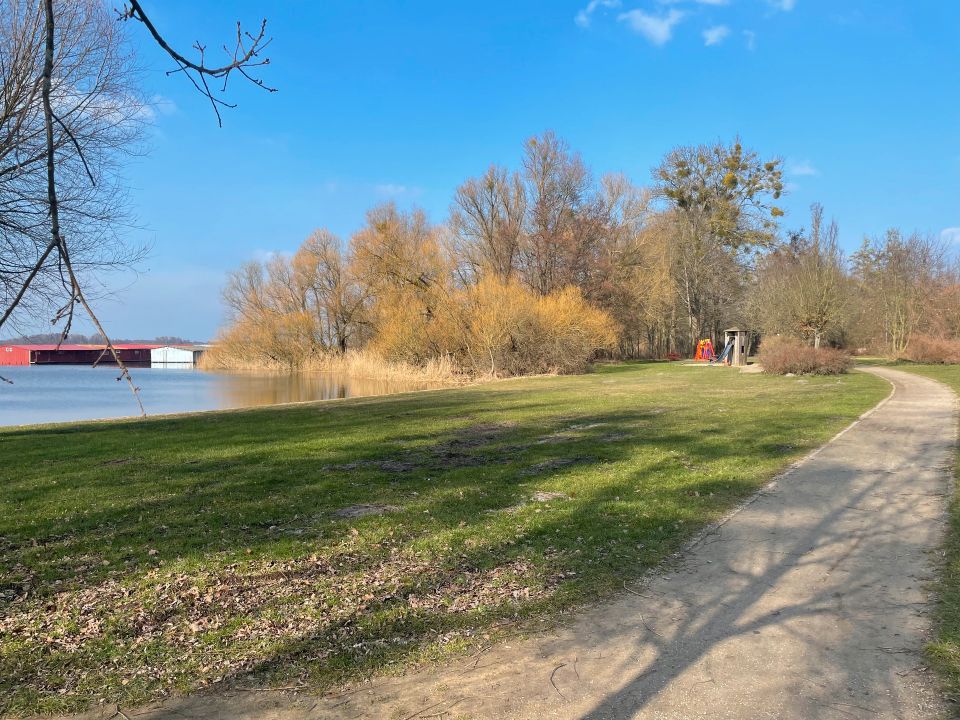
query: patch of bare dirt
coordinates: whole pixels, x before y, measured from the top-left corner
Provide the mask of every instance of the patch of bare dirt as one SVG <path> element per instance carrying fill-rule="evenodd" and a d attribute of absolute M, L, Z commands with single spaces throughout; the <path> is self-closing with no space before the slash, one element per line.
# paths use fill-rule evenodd
<path fill-rule="evenodd" d="M 482 423 L 459 430 L 456 437 L 440 442 L 429 448 L 409 452 L 401 457 L 397 457 L 357 461 L 343 464 L 323 466 L 325 471 L 348 471 L 362 469 L 375 469 L 390 473 L 402 474 L 416 470 L 439 468 L 472 467 L 480 466 L 490 462 L 490 458 L 479 452 L 497 442 L 517 426 L 517 422 L 504 422 L 500 423 Z"/>
<path fill-rule="evenodd" d="M 333 516 L 339 518 L 358 518 L 373 515 L 379 515 L 400 510 L 398 506 L 379 504 L 358 504 L 339 509 L 334 512 Z"/>
<path fill-rule="evenodd" d="M 550 491 L 536 491 L 531 497 L 532 502 L 544 503 L 556 500 L 566 500 L 570 499 L 569 495 L 562 492 Z"/>
<path fill-rule="evenodd" d="M 571 465 L 589 462 L 593 459 L 589 457 L 565 457 L 563 458 L 556 458 L 538 463 L 528 468 L 521 473 L 524 476 L 532 476 L 546 473 L 566 467 Z"/>

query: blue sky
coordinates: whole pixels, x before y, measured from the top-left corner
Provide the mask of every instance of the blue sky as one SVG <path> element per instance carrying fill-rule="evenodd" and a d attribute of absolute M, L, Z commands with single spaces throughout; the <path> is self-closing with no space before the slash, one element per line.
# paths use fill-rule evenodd
<path fill-rule="evenodd" d="M 246 0 L 228 3 L 178 0 L 145 0 L 156 24 L 181 48 L 199 39 L 217 48 L 238 19 L 251 28 L 267 16 L 272 64 L 261 75 L 279 91 L 270 95 L 236 82 L 228 94 L 240 107 L 226 112 L 221 130 L 207 105 L 182 78 L 164 76 L 170 65 L 135 26 L 147 93 L 157 99 L 147 153 L 126 170 L 139 227 L 130 237 L 153 247 L 139 274 L 109 278 L 116 295 L 100 302 L 101 312 L 115 336 L 179 335 L 207 339 L 224 319 L 218 296 L 227 270 L 273 251 L 292 251 L 312 229 L 324 226 L 346 238 L 362 224 L 365 209 L 383 200 L 424 207 L 434 221 L 443 222 L 455 185 L 494 162 L 517 166 L 523 139 L 551 128 L 567 139 L 597 174 L 618 170 L 645 184 L 658 159 L 673 146 L 741 137 L 747 145 L 786 161 L 788 187 L 786 227 L 803 226 L 811 203 L 818 200 L 840 224 L 843 245 L 852 250 L 863 236 L 894 226 L 960 238 L 960 3 L 947 0 L 557 0 L 499 2 L 289 1 Z"/>

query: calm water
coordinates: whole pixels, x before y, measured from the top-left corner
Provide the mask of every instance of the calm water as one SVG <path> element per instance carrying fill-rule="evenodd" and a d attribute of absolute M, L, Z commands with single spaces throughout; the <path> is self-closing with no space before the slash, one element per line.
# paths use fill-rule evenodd
<path fill-rule="evenodd" d="M 353 378 L 327 373 L 295 375 L 263 375 L 210 373 L 192 369 L 134 368 L 130 371 L 141 390 L 141 397 L 148 414 L 157 414 L 277 404 L 281 403 L 388 394 L 428 388 L 426 384 Z M 13 385 L 0 383 L 0 426 L 135 416 L 138 411 L 128 385 L 115 379 L 118 375 L 116 368 L 93 368 L 85 366 L 0 367 L 0 375 L 13 381 Z"/>

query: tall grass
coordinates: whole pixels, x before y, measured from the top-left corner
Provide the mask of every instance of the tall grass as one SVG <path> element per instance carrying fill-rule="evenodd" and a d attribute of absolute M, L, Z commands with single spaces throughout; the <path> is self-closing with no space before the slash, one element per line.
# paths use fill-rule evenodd
<path fill-rule="evenodd" d="M 433 358 L 420 365 L 399 361 L 387 360 L 375 353 L 364 350 L 351 350 L 344 353 L 327 353 L 311 356 L 295 366 L 280 361 L 272 360 L 261 355 L 251 357 L 237 352 L 235 347 L 215 346 L 202 355 L 198 365 L 201 369 L 214 370 L 279 372 L 299 371 L 304 372 L 329 372 L 376 380 L 410 380 L 441 383 L 460 384 L 476 378 L 469 378 L 458 371 L 448 356 Z"/>

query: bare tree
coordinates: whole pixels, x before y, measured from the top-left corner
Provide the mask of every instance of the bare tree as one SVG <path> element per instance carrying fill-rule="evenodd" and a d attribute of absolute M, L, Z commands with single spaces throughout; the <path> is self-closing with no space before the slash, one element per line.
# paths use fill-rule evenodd
<path fill-rule="evenodd" d="M 147 108 L 135 83 L 133 57 L 117 24 L 98 0 L 81 0 L 57 4 L 57 29 L 49 72 L 45 74 L 46 16 L 43 4 L 19 0 L 0 3 L 0 73 L 2 77 L 3 107 L 0 116 L 0 307 L 0 326 L 17 318 L 34 321 L 40 317 L 63 317 L 58 311 L 71 296 L 69 279 L 58 245 L 50 235 L 47 115 L 49 105 L 50 145 L 56 157 L 57 213 L 62 236 L 70 238 L 70 263 L 78 279 L 89 282 L 97 272 L 130 264 L 139 256 L 139 249 L 126 247 L 117 231 L 125 222 L 126 194 L 118 172 L 124 157 L 136 151 Z M 50 79 L 45 93 L 44 79 Z"/>
<path fill-rule="evenodd" d="M 526 208 L 526 196 L 521 176 L 492 164 L 483 176 L 466 180 L 456 191 L 450 215 L 450 227 L 457 241 L 457 250 L 474 275 L 491 274 L 505 280 L 513 275 L 517 265 L 523 237 Z"/>
<path fill-rule="evenodd" d="M 90 265 L 97 267 L 123 263 L 124 257 L 103 253 L 116 211 L 123 203 L 122 186 L 110 171 L 119 152 L 126 149 L 143 107 L 130 82 L 130 60 L 116 23 L 109 24 L 105 7 L 97 0 L 41 0 L 34 6 L 24 0 L 12 0 L 0 6 L 2 29 L 0 57 L 5 105 L 0 121 L 0 160 L 9 171 L 0 177 L 3 218 L 0 230 L 6 251 L 0 269 L 4 305 L 0 328 L 22 307 L 36 306 L 35 297 L 48 303 L 59 294 L 65 301 L 54 314 L 53 323 L 64 323 L 62 338 L 69 335 L 77 305 L 81 307 L 106 341 L 104 355 L 112 355 L 145 415 L 136 386 L 89 302 L 82 271 Z M 243 32 L 238 23 L 236 42 L 224 66 L 208 66 L 205 47 L 197 42 L 198 61 L 191 61 L 168 44 L 136 0 L 128 2 L 119 17 L 139 21 L 178 65 L 178 69 L 209 99 L 220 123 L 219 107 L 231 105 L 213 95 L 207 79 L 223 80 L 223 90 L 234 71 L 261 88 L 273 91 L 251 75 L 251 69 L 269 63 L 258 55 L 269 42 L 265 37 L 265 20 L 256 36 Z M 115 188 L 103 182 L 105 175 L 114 181 Z"/>
<path fill-rule="evenodd" d="M 411 212 L 399 211 L 394 203 L 386 203 L 368 210 L 366 225 L 351 238 L 351 250 L 353 270 L 357 278 L 368 287 L 372 295 L 382 295 L 393 291 L 410 292 L 427 298 L 433 290 L 442 284 L 450 270 L 448 258 L 444 255 L 436 230 L 428 221 L 424 212 L 418 209 Z"/>
<path fill-rule="evenodd" d="M 326 230 L 317 230 L 305 241 L 294 256 L 292 262 L 295 271 L 308 291 L 308 305 L 316 318 L 325 348 L 345 353 L 354 341 L 358 339 L 366 325 L 364 316 L 369 297 L 365 287 L 355 280 L 352 274 L 349 261 L 344 255 L 338 238 Z"/>
<path fill-rule="evenodd" d="M 840 340 L 846 327 L 850 311 L 851 290 L 844 257 L 838 243 L 838 226 L 832 221 L 824 228 L 822 205 L 814 204 L 811 209 L 811 225 L 809 235 L 799 232 L 792 235 L 790 243 L 772 252 L 760 261 L 751 300 L 753 314 L 762 330 L 768 334 L 785 334 L 798 337 L 819 348 L 825 338 Z"/>
<path fill-rule="evenodd" d="M 523 163 L 523 176 L 526 184 L 527 206 L 525 235 L 520 254 L 523 280 L 535 291 L 544 295 L 571 284 L 584 285 L 601 236 L 602 208 L 593 189 L 591 174 L 578 154 L 572 152 L 566 142 L 549 131 L 526 142 Z"/>
<path fill-rule="evenodd" d="M 602 239 L 590 282 L 584 289 L 589 299 L 609 312 L 621 328 L 620 349 L 624 356 L 659 355 L 666 352 L 671 334 L 668 327 L 673 306 L 673 293 L 669 245 L 662 220 L 651 212 L 651 192 L 637 187 L 621 174 L 604 175 L 600 183 L 600 195 L 604 218 Z"/>
<path fill-rule="evenodd" d="M 934 319 L 936 303 L 953 280 L 947 260 L 947 249 L 942 241 L 915 233 L 905 237 L 899 230 L 891 229 L 881 239 L 865 240 L 860 250 L 852 256 L 854 273 L 861 304 L 860 324 L 865 328 L 872 328 L 872 335 L 879 338 L 890 353 L 896 356 L 904 352 L 913 334 L 927 331 Z"/>

